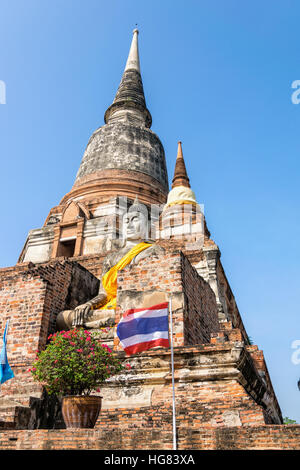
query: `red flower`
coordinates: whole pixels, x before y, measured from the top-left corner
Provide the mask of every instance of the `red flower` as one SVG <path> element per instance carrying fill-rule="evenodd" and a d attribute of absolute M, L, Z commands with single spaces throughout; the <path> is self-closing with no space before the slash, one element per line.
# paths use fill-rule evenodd
<path fill-rule="evenodd" d="M 111 353 L 112 351 L 108 346 L 107 344 L 102 344 L 102 348 L 103 346 L 106 350 L 107 348 L 107 351 Z"/>

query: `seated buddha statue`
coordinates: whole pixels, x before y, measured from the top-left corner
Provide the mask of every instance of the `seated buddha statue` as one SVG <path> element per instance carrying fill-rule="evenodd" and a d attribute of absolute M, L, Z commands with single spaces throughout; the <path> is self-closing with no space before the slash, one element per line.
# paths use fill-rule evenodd
<path fill-rule="evenodd" d="M 113 326 L 115 322 L 115 315 L 117 291 L 117 276 L 118 272 L 128 265 L 135 265 L 142 259 L 154 253 L 161 254 L 164 250 L 153 242 L 148 240 L 148 213 L 147 208 L 136 200 L 123 217 L 123 238 L 118 250 L 106 256 L 104 260 L 98 295 L 87 302 L 78 306 L 73 310 L 68 310 L 60 312 L 57 317 L 56 324 L 58 330 L 67 330 L 76 327 L 83 327 L 87 329 L 98 329 Z"/>

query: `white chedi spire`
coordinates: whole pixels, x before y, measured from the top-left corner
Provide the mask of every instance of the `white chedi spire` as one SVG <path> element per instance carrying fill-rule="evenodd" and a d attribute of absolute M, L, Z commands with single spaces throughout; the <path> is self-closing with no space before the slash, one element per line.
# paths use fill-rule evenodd
<path fill-rule="evenodd" d="M 172 188 L 168 195 L 167 203 L 166 207 L 173 205 L 184 204 L 192 204 L 197 205 L 196 197 L 194 192 L 192 191 L 187 173 L 182 150 L 182 142 L 179 140 L 174 176 L 172 183 Z"/>
<path fill-rule="evenodd" d="M 133 31 L 133 36 L 131 45 L 127 61 L 125 68 L 125 72 L 126 71 L 130 69 L 134 69 L 138 71 L 140 74 L 140 63 L 139 59 L 138 42 L 138 36 L 139 32 L 136 28 Z"/>

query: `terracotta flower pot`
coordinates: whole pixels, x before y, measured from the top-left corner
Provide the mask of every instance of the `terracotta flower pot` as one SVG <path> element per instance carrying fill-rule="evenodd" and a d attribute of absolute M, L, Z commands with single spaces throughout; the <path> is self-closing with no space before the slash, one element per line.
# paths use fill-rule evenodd
<path fill-rule="evenodd" d="M 63 397 L 62 404 L 62 412 L 63 418 L 67 428 L 92 428 L 94 427 L 100 412 L 102 403 L 102 396 L 67 396 Z"/>

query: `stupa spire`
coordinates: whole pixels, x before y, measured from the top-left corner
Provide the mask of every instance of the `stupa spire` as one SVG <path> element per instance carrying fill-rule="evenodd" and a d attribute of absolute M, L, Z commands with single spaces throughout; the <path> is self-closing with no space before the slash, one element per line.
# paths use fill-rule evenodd
<path fill-rule="evenodd" d="M 183 156 L 182 147 L 182 143 L 180 140 L 178 143 L 178 148 L 176 162 L 173 180 L 172 183 L 172 189 L 179 186 L 183 186 L 189 188 L 190 188 L 190 184 L 188 175 L 187 174 L 186 168 Z"/>
<path fill-rule="evenodd" d="M 189 180 L 183 156 L 182 147 L 181 141 L 179 141 L 176 161 L 174 175 L 172 183 L 172 188 L 168 195 L 166 207 L 171 205 L 186 204 L 197 204 L 195 193 L 192 191 Z"/>
<path fill-rule="evenodd" d="M 134 29 L 133 32 L 133 36 L 129 53 L 127 61 L 125 68 L 125 71 L 130 69 L 134 69 L 138 71 L 140 74 L 140 63 L 139 59 L 138 40 L 138 36 L 139 32 L 138 29 Z"/>
<path fill-rule="evenodd" d="M 152 119 L 151 115 L 147 108 L 144 93 L 140 69 L 139 51 L 138 44 L 138 29 L 133 29 L 133 36 L 128 57 L 121 81 L 112 105 L 107 110 L 104 117 L 105 123 L 109 124 L 118 121 L 122 122 L 127 121 L 140 126 L 151 127 Z"/>

